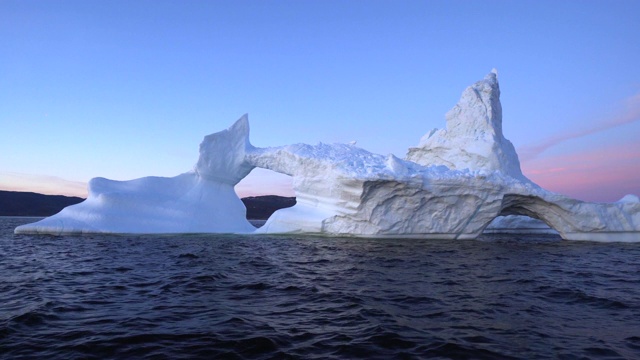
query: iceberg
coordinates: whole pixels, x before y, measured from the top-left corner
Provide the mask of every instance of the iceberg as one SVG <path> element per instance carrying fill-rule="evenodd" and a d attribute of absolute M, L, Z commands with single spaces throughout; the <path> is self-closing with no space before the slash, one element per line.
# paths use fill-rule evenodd
<path fill-rule="evenodd" d="M 119 182 L 98 178 L 89 182 L 89 199 L 41 221 L 16 228 L 15 233 L 173 233 L 310 234 L 330 236 L 404 238 L 473 239 L 485 232 L 515 231 L 555 233 L 568 240 L 617 241 L 640 241 L 640 202 L 636 195 L 628 195 L 616 203 L 588 203 L 542 189 L 523 175 L 515 148 L 502 132 L 502 112 L 497 71 L 493 70 L 483 79 L 465 89 L 459 101 L 446 116 L 446 129 L 431 131 L 421 138 L 418 146 L 410 148 L 404 160 L 392 155 L 378 155 L 351 144 L 297 144 L 264 148 L 250 144 L 248 116 L 244 116 L 228 129 L 206 136 L 200 146 L 200 156 L 193 170 L 173 178 L 148 177 L 124 182 Z M 233 190 L 234 186 L 256 166 L 292 176 L 297 203 L 292 207 L 276 211 L 260 229 L 254 229 L 245 218 L 245 208 Z"/>
<path fill-rule="evenodd" d="M 207 136 L 200 145 L 200 157 L 193 170 L 174 177 L 148 177 L 127 181 L 115 181 L 102 178 L 95 178 L 90 181 L 88 187 L 88 198 L 81 203 L 64 208 L 61 212 L 37 222 L 17 227 L 14 233 L 64 234 L 85 233 L 250 233 L 256 229 L 245 219 L 246 209 L 234 190 L 234 186 L 253 169 L 247 168 L 243 159 L 246 146 L 244 142 L 248 137 L 248 120 L 245 115 L 229 129 Z"/>

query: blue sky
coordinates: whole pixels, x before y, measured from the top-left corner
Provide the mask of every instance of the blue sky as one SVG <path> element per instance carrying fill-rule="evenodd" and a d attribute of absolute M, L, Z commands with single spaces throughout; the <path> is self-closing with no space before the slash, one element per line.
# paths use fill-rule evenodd
<path fill-rule="evenodd" d="M 124 180 L 150 175 L 173 176 L 191 169 L 197 160 L 198 145 L 205 135 L 224 129 L 248 112 L 255 146 L 275 146 L 293 143 L 342 142 L 358 141 L 357 145 L 373 152 L 404 157 L 407 148 L 416 145 L 424 132 L 445 126 L 444 114 L 456 103 L 465 87 L 480 79 L 493 68 L 498 68 L 502 93 L 504 132 L 520 153 L 524 174 L 548 189 L 586 200 L 614 201 L 627 193 L 640 194 L 640 126 L 640 1 L 142 1 L 61 1 L 1 0 L 0 11 L 0 189 L 72 194 L 95 176 Z M 286 180 L 263 171 L 251 175 L 236 189 L 243 195 L 287 192 Z"/>

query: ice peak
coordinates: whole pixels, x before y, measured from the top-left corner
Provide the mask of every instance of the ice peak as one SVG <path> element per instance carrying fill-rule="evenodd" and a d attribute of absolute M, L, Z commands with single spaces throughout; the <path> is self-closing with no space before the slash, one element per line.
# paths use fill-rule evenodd
<path fill-rule="evenodd" d="M 234 132 L 246 132 L 246 133 L 248 137 L 249 129 L 249 124 L 248 115 L 246 112 L 245 114 L 241 116 L 238 120 L 227 129 L 227 131 Z"/>
<path fill-rule="evenodd" d="M 640 203 L 640 197 L 636 196 L 638 195 L 630 194 L 628 194 L 624 196 L 619 200 L 618 199 L 617 203 Z"/>
<path fill-rule="evenodd" d="M 502 109 L 500 101 L 500 89 L 497 77 L 497 70 L 493 69 L 489 74 L 464 90 L 459 101 L 446 115 L 446 129 L 433 132 L 428 136 L 422 138 L 418 147 L 410 148 L 406 159 L 422 165 L 444 165 L 452 169 L 468 169 L 472 171 L 498 171 L 516 178 L 524 179 L 515 149 L 509 140 L 504 138 L 502 130 Z"/>
<path fill-rule="evenodd" d="M 251 147 L 249 140 L 249 133 L 250 131 L 248 117 L 246 113 L 230 127 L 228 129 L 206 136 L 200 145 L 200 156 L 195 167 L 196 173 L 208 180 L 215 180 L 224 183 L 235 185 L 247 175 L 254 168 L 245 162 L 245 154 Z"/>

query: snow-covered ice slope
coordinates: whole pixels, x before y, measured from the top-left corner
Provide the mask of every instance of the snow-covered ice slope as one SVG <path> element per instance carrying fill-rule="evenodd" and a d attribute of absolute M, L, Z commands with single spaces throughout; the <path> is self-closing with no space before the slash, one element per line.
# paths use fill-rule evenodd
<path fill-rule="evenodd" d="M 249 130 L 247 117 L 245 115 L 229 129 L 205 137 L 200 147 L 200 157 L 194 170 L 171 178 L 159 177 L 148 177 L 127 181 L 115 181 L 96 177 L 89 182 L 89 197 L 81 203 L 67 207 L 57 214 L 35 223 L 23 225 L 15 229 L 15 233 L 42 233 L 55 234 L 78 233 L 249 233 L 256 229 L 245 219 L 246 209 L 234 190 L 234 185 L 249 173 L 253 167 L 247 167 L 244 161 L 244 151 Z"/>

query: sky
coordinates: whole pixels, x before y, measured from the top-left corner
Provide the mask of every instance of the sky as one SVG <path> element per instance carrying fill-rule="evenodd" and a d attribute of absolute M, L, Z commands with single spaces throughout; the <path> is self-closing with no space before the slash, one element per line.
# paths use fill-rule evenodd
<path fill-rule="evenodd" d="M 252 145 L 263 147 L 302 143 L 356 142 L 359 147 L 384 155 L 392 153 L 401 158 L 431 129 L 446 127 L 444 114 L 456 104 L 463 90 L 495 68 L 499 71 L 504 133 L 517 149 L 524 174 L 544 188 L 586 201 L 615 201 L 629 193 L 640 194 L 640 0 L 573 1 L 394 1 L 390 0 L 192 1 L 72 1 L 0 0 L 0 189 L 86 196 L 86 182 L 93 177 L 127 180 L 145 176 L 174 176 L 192 169 L 198 158 L 198 146 L 205 135 L 225 129 L 244 114 L 249 113 Z M 256 169 L 235 188 L 240 196 L 268 194 L 292 195 L 290 177 Z"/>

